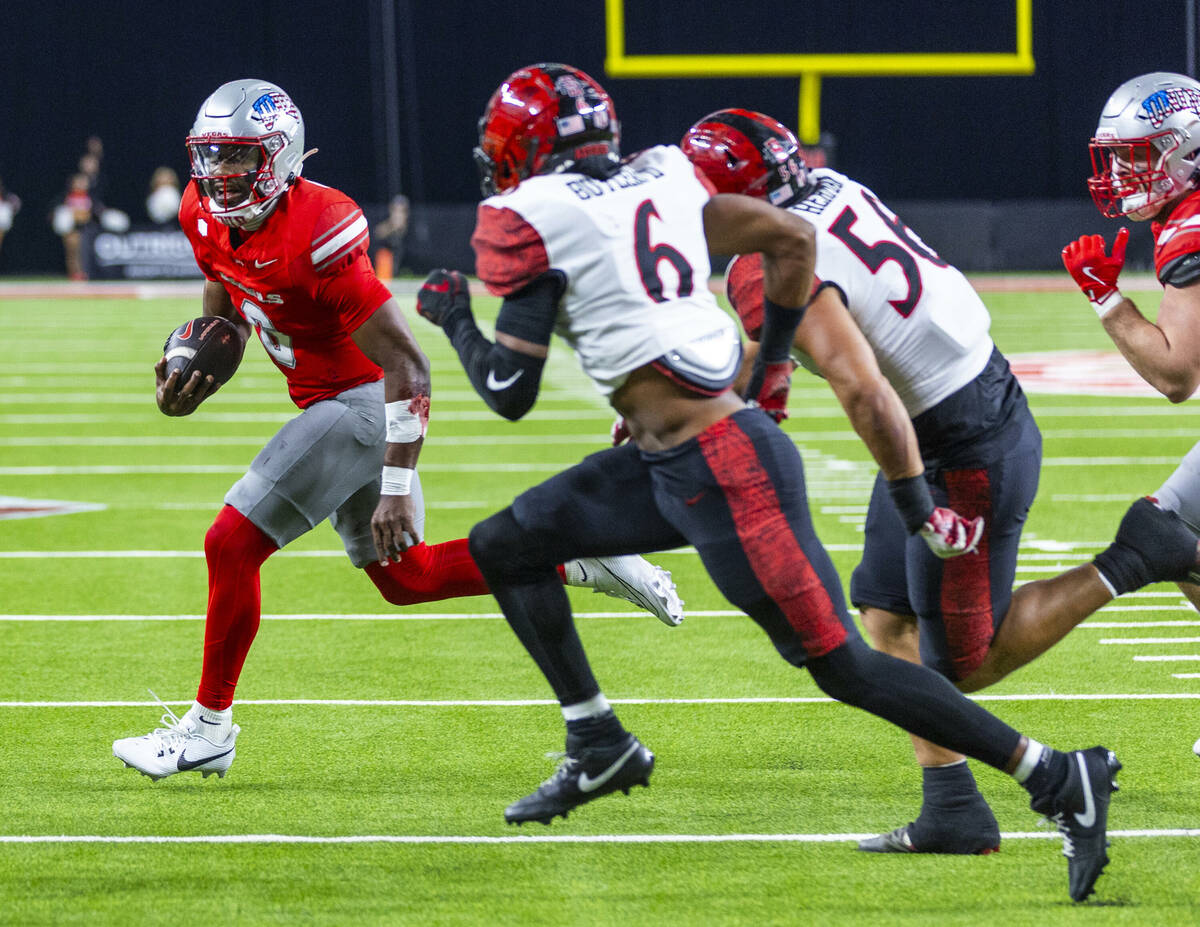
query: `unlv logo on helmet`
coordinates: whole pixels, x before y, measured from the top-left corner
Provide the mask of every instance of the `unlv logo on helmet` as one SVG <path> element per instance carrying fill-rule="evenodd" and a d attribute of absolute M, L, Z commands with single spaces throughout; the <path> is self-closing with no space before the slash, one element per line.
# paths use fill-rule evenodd
<path fill-rule="evenodd" d="M 265 130 L 270 131 L 279 117 L 284 114 L 295 118 L 298 114 L 298 110 L 287 95 L 278 91 L 263 94 L 250 106 L 254 114 L 250 118 L 262 125 Z"/>

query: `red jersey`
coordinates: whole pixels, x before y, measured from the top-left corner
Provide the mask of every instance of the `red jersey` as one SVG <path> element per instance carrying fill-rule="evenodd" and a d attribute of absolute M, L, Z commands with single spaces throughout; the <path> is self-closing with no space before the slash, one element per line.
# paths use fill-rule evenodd
<path fill-rule="evenodd" d="M 1152 230 L 1155 241 L 1154 257 L 1156 274 L 1160 282 L 1166 283 L 1166 274 L 1185 257 L 1200 252 L 1200 190 L 1187 196 L 1173 209 L 1165 222 L 1152 222 Z"/>
<path fill-rule="evenodd" d="M 367 255 L 368 239 L 367 221 L 356 203 L 340 191 L 300 178 L 281 199 L 261 227 L 252 233 L 238 233 L 241 240 L 235 247 L 230 228 L 216 221 L 203 207 L 194 181 L 187 185 L 178 214 L 201 269 L 209 280 L 222 283 L 239 313 L 253 326 L 271 358 L 287 378 L 289 394 L 300 409 L 383 376 L 383 371 L 360 351 L 350 335 L 392 295 L 374 275 Z"/>

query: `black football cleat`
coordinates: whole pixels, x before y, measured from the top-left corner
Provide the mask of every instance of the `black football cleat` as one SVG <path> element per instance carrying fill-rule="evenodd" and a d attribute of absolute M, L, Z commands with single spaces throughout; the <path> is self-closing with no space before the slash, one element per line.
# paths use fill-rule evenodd
<path fill-rule="evenodd" d="M 630 733 L 615 745 L 568 747 L 568 752 L 553 775 L 533 793 L 511 804 L 505 811 L 505 822 L 519 825 L 527 821 L 538 821 L 547 825 L 559 814 L 565 819 L 570 811 L 580 805 L 618 790 L 627 794 L 632 786 L 639 785 L 648 787 L 650 774 L 654 765 L 654 755 Z"/>
<path fill-rule="evenodd" d="M 941 810 L 934 812 L 924 808 L 917 821 L 887 833 L 860 841 L 857 848 L 861 851 L 880 853 L 913 853 L 967 855 L 985 855 L 999 851 L 1001 839 L 998 824 L 989 806 L 981 797 L 967 809 L 951 811 Z"/>
<path fill-rule="evenodd" d="M 1083 901 L 1093 893 L 1095 884 L 1108 862 L 1107 817 L 1111 794 L 1118 790 L 1116 775 L 1122 766 L 1113 752 L 1102 746 L 1067 753 L 1068 771 L 1066 779 L 1056 793 L 1041 803 L 1031 803 L 1033 810 L 1047 816 L 1063 835 L 1063 855 L 1068 858 L 1069 894 L 1074 901 Z"/>

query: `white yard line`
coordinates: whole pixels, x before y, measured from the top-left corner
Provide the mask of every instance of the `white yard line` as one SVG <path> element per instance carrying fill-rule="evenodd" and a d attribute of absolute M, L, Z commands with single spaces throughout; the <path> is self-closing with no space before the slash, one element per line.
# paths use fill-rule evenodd
<path fill-rule="evenodd" d="M 562 834 L 461 835 L 352 834 L 346 835 L 256 834 L 172 835 L 79 835 L 57 834 L 31 835 L 0 835 L 0 844 L 54 844 L 77 843 L 124 844 L 401 844 L 409 845 L 550 844 L 773 843 L 830 843 L 857 842 L 877 835 L 876 833 L 736 834 L 620 834 L 598 835 Z M 1174 828 L 1173 829 L 1109 830 L 1107 836 L 1122 838 L 1200 838 L 1200 829 Z M 1043 840 L 1062 839 L 1056 831 L 1001 832 L 1003 840 Z"/>
<path fill-rule="evenodd" d="M 293 699 L 236 699 L 236 706 L 290 706 L 396 708 L 520 708 L 558 705 L 555 699 L 311 699 L 297 698 Z M 987 702 L 1176 701 L 1200 701 L 1200 692 L 1177 693 L 1081 693 L 1077 694 L 1043 693 L 1001 695 L 968 695 L 972 701 Z M 654 698 L 609 698 L 609 703 L 616 705 L 818 705 L 842 704 L 824 696 L 800 697 Z M 0 709 L 103 708 L 154 708 L 160 704 L 154 701 L 116 700 L 85 700 L 35 701 L 13 700 L 0 702 Z M 187 707 L 192 704 L 191 699 L 166 699 L 164 704 Z"/>

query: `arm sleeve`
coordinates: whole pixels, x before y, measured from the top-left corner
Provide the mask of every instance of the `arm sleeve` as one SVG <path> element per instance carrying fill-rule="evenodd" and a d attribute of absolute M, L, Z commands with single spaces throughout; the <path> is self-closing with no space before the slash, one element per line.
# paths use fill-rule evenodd
<path fill-rule="evenodd" d="M 505 418 L 514 421 L 524 416 L 533 406 L 538 394 L 544 359 L 513 350 L 503 345 L 492 343 L 480 333 L 472 315 L 464 312 L 446 332 L 473 386 L 489 407 Z M 548 346 L 557 313 L 558 303 L 565 288 L 565 280 L 560 272 L 544 274 L 504 300 L 496 324 L 496 330 L 536 344 Z"/>

